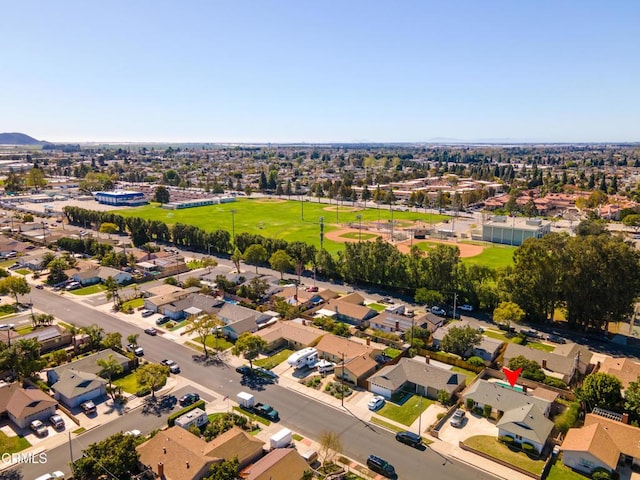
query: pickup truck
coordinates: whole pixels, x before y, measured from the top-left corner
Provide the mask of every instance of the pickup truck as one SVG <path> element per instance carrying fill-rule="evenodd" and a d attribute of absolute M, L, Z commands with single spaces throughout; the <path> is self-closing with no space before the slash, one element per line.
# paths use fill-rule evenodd
<path fill-rule="evenodd" d="M 268 419 L 272 421 L 276 421 L 280 418 L 278 412 L 270 405 L 262 403 L 255 403 L 255 399 L 253 395 L 246 392 L 240 392 L 238 395 L 238 400 L 241 408 L 247 411 Z"/>

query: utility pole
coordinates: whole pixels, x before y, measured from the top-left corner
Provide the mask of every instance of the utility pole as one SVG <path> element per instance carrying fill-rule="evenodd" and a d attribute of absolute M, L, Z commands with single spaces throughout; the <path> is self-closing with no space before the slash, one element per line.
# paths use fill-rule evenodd
<path fill-rule="evenodd" d="M 361 219 L 362 221 L 362 215 L 358 214 L 360 215 L 356 215 L 357 220 L 358 218 L 359 224 L 359 232 L 358 241 L 361 242 L 361 228 L 362 224 Z"/>
<path fill-rule="evenodd" d="M 456 318 L 457 310 L 457 296 L 458 296 L 457 292 L 454 292 L 453 312 L 453 316 L 454 320 Z"/>
<path fill-rule="evenodd" d="M 345 354 L 341 352 L 339 352 L 342 356 L 342 372 L 340 377 L 341 383 L 341 406 L 344 407 L 344 384 L 345 364 Z"/>

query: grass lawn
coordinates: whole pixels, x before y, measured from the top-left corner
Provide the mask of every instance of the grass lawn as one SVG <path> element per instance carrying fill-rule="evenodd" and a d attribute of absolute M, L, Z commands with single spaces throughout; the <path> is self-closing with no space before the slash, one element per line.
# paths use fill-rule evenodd
<path fill-rule="evenodd" d="M 117 379 L 113 381 L 113 384 L 120 387 L 125 391 L 130 394 L 134 394 L 143 387 L 138 383 L 135 371 L 125 376 Z"/>
<path fill-rule="evenodd" d="M 467 257 L 460 259 L 467 265 L 472 264 L 492 267 L 493 268 L 502 268 L 513 264 L 513 254 L 517 247 L 507 246 L 500 245 L 500 246 L 493 245 L 488 247 L 485 243 L 485 247 L 482 254 L 471 257 Z"/>
<path fill-rule="evenodd" d="M 547 352 L 551 352 L 555 350 L 555 346 L 547 344 L 545 344 L 537 342 L 525 342 L 524 345 L 531 348 L 541 350 Z"/>
<path fill-rule="evenodd" d="M 372 303 L 367 305 L 366 306 L 376 311 L 377 312 L 381 312 L 385 310 L 386 306 L 381 304 L 376 303 Z"/>
<path fill-rule="evenodd" d="M 15 304 L 7 304 L 3 305 L 0 305 L 0 316 L 6 316 L 11 315 L 17 313 L 17 308 Z"/>
<path fill-rule="evenodd" d="M 287 349 L 285 349 L 269 357 L 261 359 L 255 360 L 253 364 L 260 367 L 270 370 L 281 363 L 285 361 L 294 351 Z"/>
<path fill-rule="evenodd" d="M 77 429 L 72 431 L 72 433 L 76 434 L 80 434 L 87 430 L 86 429 L 85 427 L 81 427 Z"/>
<path fill-rule="evenodd" d="M 25 268 L 23 269 L 18 269 L 14 271 L 17 273 L 25 276 L 31 273 L 31 270 Z"/>
<path fill-rule="evenodd" d="M 124 311 L 128 310 L 129 307 L 133 309 L 135 309 L 143 306 L 144 304 L 144 298 L 137 298 L 135 299 L 129 300 L 123 303 L 121 308 Z"/>
<path fill-rule="evenodd" d="M 14 453 L 19 452 L 31 446 L 31 444 L 24 437 L 18 436 L 11 437 L 7 436 L 4 432 L 0 432 L 0 451 L 4 453 Z"/>
<path fill-rule="evenodd" d="M 270 421 L 264 418 L 246 411 L 239 407 L 235 406 L 234 405 L 233 410 L 239 414 L 243 415 L 255 421 L 264 425 L 268 426 L 272 423 Z"/>
<path fill-rule="evenodd" d="M 485 336 L 496 339 L 506 342 L 520 344 L 535 349 L 548 352 L 552 352 L 555 348 L 555 346 L 534 341 L 529 341 L 523 340 L 521 336 L 516 335 L 512 337 L 508 337 L 502 332 L 491 329 L 486 329 L 483 333 Z"/>
<path fill-rule="evenodd" d="M 414 243 L 414 245 L 421 251 L 426 252 L 430 252 L 430 251 L 435 249 L 437 245 L 441 244 L 437 242 L 420 241 L 422 242 Z"/>
<path fill-rule="evenodd" d="M 34 327 L 31 325 L 24 325 L 26 326 L 19 327 L 15 329 L 15 332 L 20 335 L 24 335 L 30 333 L 34 330 Z"/>
<path fill-rule="evenodd" d="M 379 415 L 407 426 L 410 426 L 418 417 L 426 409 L 434 402 L 426 398 L 420 399 L 421 397 L 417 395 L 412 395 L 403 405 L 399 405 L 389 402 L 388 402 L 376 413 Z M 422 408 L 420 411 L 420 403 L 422 403 Z"/>
<path fill-rule="evenodd" d="M 106 290 L 106 287 L 102 284 L 94 284 L 96 285 L 91 285 L 86 287 L 74 290 L 70 292 L 75 295 L 80 295 L 80 296 L 93 294 L 101 292 Z"/>
<path fill-rule="evenodd" d="M 363 227 L 370 222 L 377 222 L 379 215 L 381 223 L 391 219 L 391 212 L 387 209 L 370 208 L 351 210 L 351 204 L 346 204 L 336 212 L 336 206 L 310 201 L 306 202 L 281 200 L 277 198 L 238 198 L 236 202 L 178 210 L 164 210 L 156 203 L 145 206 L 123 210 L 117 210 L 112 212 L 127 217 L 139 217 L 151 220 L 158 220 L 171 225 L 179 222 L 200 227 L 206 231 L 221 229 L 232 232 L 232 218 L 231 209 L 235 210 L 233 217 L 235 224 L 235 233 L 247 232 L 273 238 L 279 238 L 289 241 L 303 241 L 319 247 L 319 217 L 325 217 L 325 232 L 334 231 L 348 223 L 358 224 L 357 215 L 361 215 Z M 411 212 L 393 211 L 394 220 L 417 221 L 428 222 L 430 216 L 437 222 L 449 217 L 442 215 L 430 215 L 423 212 Z M 324 248 L 334 254 L 344 248 L 343 243 L 324 239 Z M 301 218 L 304 208 L 304 220 Z"/>
<path fill-rule="evenodd" d="M 12 259 L 8 259 L 10 260 L 7 260 L 0 262 L 0 268 L 5 268 L 5 269 L 15 264 L 16 262 L 16 261 Z"/>
<path fill-rule="evenodd" d="M 166 328 L 171 331 L 174 331 L 185 326 L 187 322 L 187 320 L 185 319 L 179 322 L 173 322 L 173 321 L 166 324 L 165 327 Z M 170 327 L 166 326 L 170 325 Z"/>
<path fill-rule="evenodd" d="M 344 238 L 360 240 L 367 240 L 372 239 L 380 235 L 364 232 L 360 234 L 360 232 L 349 232 L 347 233 L 341 234 L 340 237 Z"/>
<path fill-rule="evenodd" d="M 480 435 L 471 437 L 464 441 L 465 444 L 492 457 L 497 458 L 503 461 L 519 467 L 537 475 L 541 473 L 544 466 L 544 461 L 540 460 L 534 460 L 528 457 L 525 453 L 513 451 L 503 444 L 498 441 L 496 437 L 484 435 Z"/>
<path fill-rule="evenodd" d="M 561 455 L 556 459 L 554 460 L 547 476 L 547 480 L 587 480 L 589 477 L 579 474 L 581 473 L 576 472 L 563 464 L 561 460 Z"/>
<path fill-rule="evenodd" d="M 455 366 L 451 367 L 451 371 L 465 375 L 467 378 L 467 386 L 477 375 L 476 373 L 470 370 L 467 370 L 463 368 Z"/>
<path fill-rule="evenodd" d="M 218 338 L 218 347 L 220 351 L 224 351 L 233 346 L 233 344 L 222 338 Z M 204 352 L 201 342 L 197 341 L 188 341 L 184 344 L 200 352 Z M 210 354 L 213 354 L 215 349 L 215 338 L 212 336 L 208 338 L 206 343 Z"/>
<path fill-rule="evenodd" d="M 293 434 L 292 437 L 295 441 L 299 441 L 303 440 L 304 437 L 303 437 L 298 434 Z"/>

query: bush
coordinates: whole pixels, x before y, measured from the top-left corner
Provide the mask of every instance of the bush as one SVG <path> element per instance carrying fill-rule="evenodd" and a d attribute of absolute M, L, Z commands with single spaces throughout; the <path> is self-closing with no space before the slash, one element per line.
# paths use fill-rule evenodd
<path fill-rule="evenodd" d="M 546 376 L 543 382 L 546 385 L 561 389 L 567 389 L 567 384 L 563 381 L 559 379 L 552 377 Z"/>
<path fill-rule="evenodd" d="M 492 410 L 492 406 L 487 404 L 485 404 L 483 408 L 483 415 L 485 418 L 489 418 L 491 414 Z"/>
<path fill-rule="evenodd" d="M 501 436 L 497 439 L 501 442 L 507 445 L 513 445 L 515 441 L 513 437 L 509 436 Z"/>
<path fill-rule="evenodd" d="M 193 410 L 197 408 L 205 409 L 205 400 L 199 400 L 191 405 L 180 410 L 172 414 L 168 418 L 168 426 L 171 427 L 175 425 L 175 420 L 186 413 Z"/>
<path fill-rule="evenodd" d="M 603 469 L 596 469 L 592 474 L 591 476 L 593 480 L 610 480 L 611 476 L 609 472 Z"/>
<path fill-rule="evenodd" d="M 469 398 L 467 398 L 466 401 L 466 407 L 468 411 L 471 411 L 473 408 L 475 404 L 475 402 L 473 399 Z"/>
<path fill-rule="evenodd" d="M 441 412 L 437 414 L 437 420 L 441 420 L 446 414 L 442 412 Z"/>
<path fill-rule="evenodd" d="M 521 447 L 524 452 L 528 454 L 532 454 L 537 453 L 537 452 L 532 444 L 526 442 L 521 444 Z"/>
<path fill-rule="evenodd" d="M 484 361 L 481 357 L 475 356 L 471 356 L 467 361 L 468 364 L 473 366 L 476 367 L 484 367 L 485 365 Z"/>
<path fill-rule="evenodd" d="M 135 393 L 137 397 L 142 397 L 151 394 L 151 388 L 149 387 L 142 387 Z"/>

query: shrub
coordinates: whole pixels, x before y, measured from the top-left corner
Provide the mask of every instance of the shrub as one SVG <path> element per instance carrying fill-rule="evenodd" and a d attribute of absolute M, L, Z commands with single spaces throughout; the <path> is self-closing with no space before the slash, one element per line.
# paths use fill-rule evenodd
<path fill-rule="evenodd" d="M 438 392 L 438 396 L 437 398 L 440 403 L 446 406 L 448 406 L 451 402 L 452 397 L 447 391 L 443 389 Z"/>
<path fill-rule="evenodd" d="M 442 412 L 441 412 L 437 414 L 437 420 L 441 420 L 446 414 Z"/>
<path fill-rule="evenodd" d="M 466 401 L 466 407 L 468 411 L 471 411 L 473 408 L 475 404 L 475 402 L 473 399 L 469 398 L 467 398 Z"/>
<path fill-rule="evenodd" d="M 142 397 L 151 394 L 151 388 L 149 387 L 143 387 L 136 391 L 136 396 L 138 397 Z"/>
<path fill-rule="evenodd" d="M 526 442 L 521 444 L 521 447 L 524 452 L 528 454 L 537 453 L 534 446 L 531 444 Z"/>
<path fill-rule="evenodd" d="M 468 364 L 477 367 L 484 367 L 485 365 L 484 361 L 481 357 L 475 356 L 471 356 L 467 361 Z"/>
<path fill-rule="evenodd" d="M 593 480 L 610 480 L 611 476 L 609 472 L 603 469 L 596 469 L 592 474 L 591 476 Z"/>
<path fill-rule="evenodd" d="M 499 441 L 508 445 L 510 445 L 514 444 L 514 440 L 513 437 L 509 436 L 500 436 L 498 439 Z"/>
<path fill-rule="evenodd" d="M 487 404 L 485 404 L 483 408 L 483 416 L 487 418 L 489 418 L 491 414 L 492 410 L 492 406 Z"/>
<path fill-rule="evenodd" d="M 559 379 L 552 377 L 546 376 L 544 379 L 543 383 L 546 385 L 561 389 L 567 389 L 567 384 L 563 381 Z"/>

